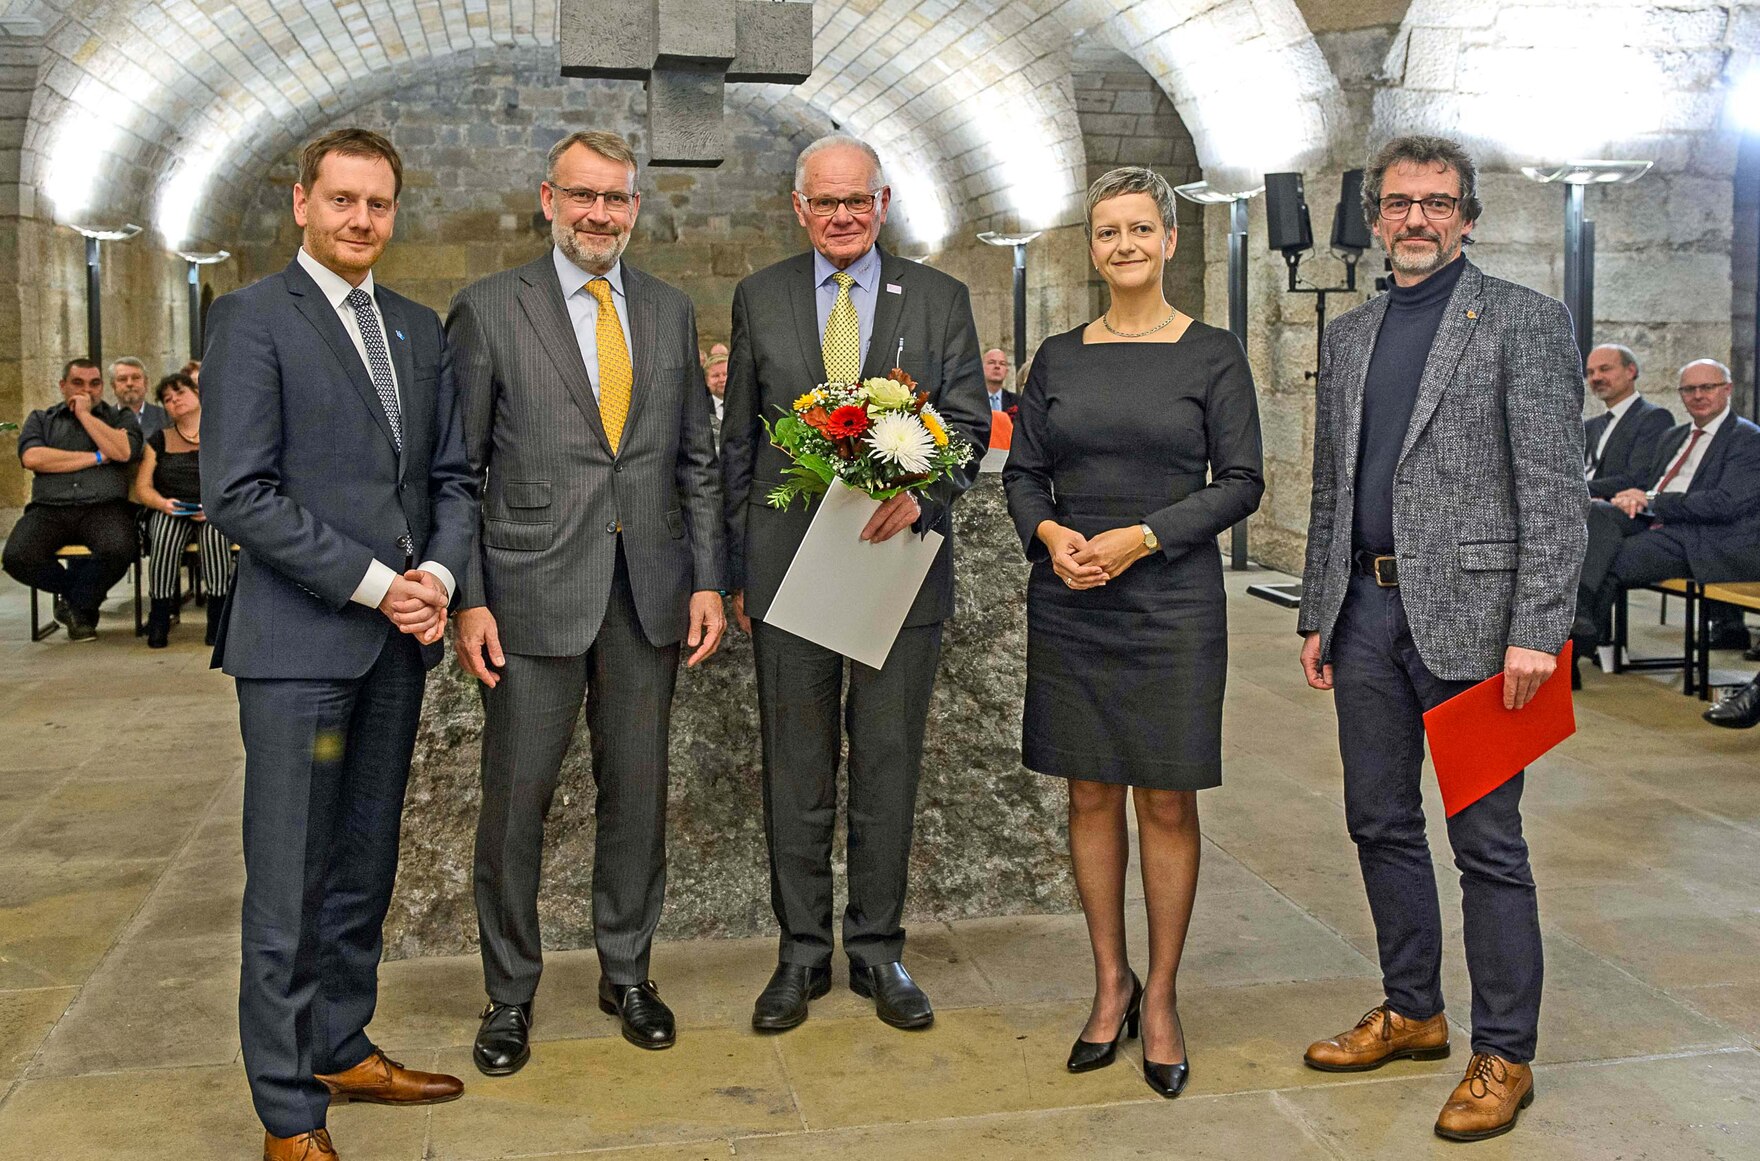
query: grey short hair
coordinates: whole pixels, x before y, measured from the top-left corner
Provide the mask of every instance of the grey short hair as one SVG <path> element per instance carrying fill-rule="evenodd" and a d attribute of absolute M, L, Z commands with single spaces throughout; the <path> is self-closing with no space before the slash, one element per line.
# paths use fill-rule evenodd
<path fill-rule="evenodd" d="M 1733 377 L 1729 367 L 1720 361 L 1708 357 L 1693 360 L 1683 366 L 1680 370 L 1681 374 L 1692 367 L 1700 365 L 1710 365 L 1717 369 L 1723 381 L 1727 383 L 1732 381 Z"/>
<path fill-rule="evenodd" d="M 636 155 L 625 139 L 617 134 L 598 130 L 584 130 L 570 133 L 552 146 L 547 155 L 546 180 L 554 182 L 556 167 L 560 159 L 568 150 L 577 145 L 583 146 L 592 152 L 611 160 L 625 164 L 631 170 L 631 183 L 633 187 L 639 167 Z"/>
<path fill-rule="evenodd" d="M 1086 195 L 1085 218 L 1088 230 L 1092 231 L 1093 213 L 1098 204 L 1112 198 L 1129 194 L 1146 193 L 1152 197 L 1160 214 L 1164 228 L 1171 232 L 1177 227 L 1177 198 L 1171 185 L 1164 177 L 1152 170 L 1142 166 L 1125 166 L 1108 171 L 1090 185 Z"/>
<path fill-rule="evenodd" d="M 876 150 L 864 140 L 849 134 L 833 133 L 814 140 L 801 151 L 797 158 L 794 177 L 794 189 L 802 193 L 808 160 L 817 154 L 835 148 L 854 148 L 865 154 L 871 163 L 873 171 L 872 188 L 879 188 L 886 185 L 882 162 Z"/>
<path fill-rule="evenodd" d="M 1381 147 L 1366 170 L 1362 187 L 1363 210 L 1371 231 L 1380 216 L 1380 200 L 1385 172 L 1396 164 L 1442 164 L 1456 172 L 1460 188 L 1459 212 L 1463 221 L 1476 222 L 1484 209 L 1477 193 L 1477 168 L 1472 158 L 1459 143 L 1445 137 L 1426 135 L 1408 135 L 1391 140 Z"/>
<path fill-rule="evenodd" d="M 1597 343 L 1593 349 L 1608 349 L 1614 351 L 1618 356 L 1622 365 L 1631 371 L 1635 377 L 1639 374 L 1640 366 L 1638 359 L 1630 348 L 1620 343 L 1609 342 L 1605 343 Z"/>
<path fill-rule="evenodd" d="M 145 364 L 140 358 L 132 356 L 124 356 L 111 360 L 110 365 L 113 377 L 115 367 L 122 365 L 130 366 L 139 370 L 145 378 L 147 374 L 147 369 Z"/>

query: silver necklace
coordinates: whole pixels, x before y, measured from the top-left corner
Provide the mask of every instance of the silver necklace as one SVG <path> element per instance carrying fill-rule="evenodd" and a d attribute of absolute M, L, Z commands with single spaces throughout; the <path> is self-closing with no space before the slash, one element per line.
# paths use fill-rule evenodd
<path fill-rule="evenodd" d="M 1109 311 L 1102 315 L 1102 321 L 1106 330 L 1117 338 L 1138 338 L 1153 334 L 1163 329 L 1172 322 L 1177 315 L 1177 310 L 1170 307 L 1170 312 L 1166 319 L 1145 331 L 1130 333 L 1122 332 L 1114 328 L 1110 322 Z"/>

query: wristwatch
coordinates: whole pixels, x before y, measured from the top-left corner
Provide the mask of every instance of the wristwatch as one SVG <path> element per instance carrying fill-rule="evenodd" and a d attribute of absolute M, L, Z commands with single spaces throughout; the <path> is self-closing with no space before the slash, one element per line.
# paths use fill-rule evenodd
<path fill-rule="evenodd" d="M 1160 546 L 1158 538 L 1150 526 L 1145 523 L 1140 525 L 1144 547 L 1151 552 L 1159 551 Z"/>

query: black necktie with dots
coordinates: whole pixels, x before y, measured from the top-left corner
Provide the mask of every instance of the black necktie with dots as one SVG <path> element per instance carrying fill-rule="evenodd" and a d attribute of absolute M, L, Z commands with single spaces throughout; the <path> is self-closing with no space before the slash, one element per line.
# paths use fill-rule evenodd
<path fill-rule="evenodd" d="M 390 425 L 396 449 L 401 452 L 402 439 L 400 411 L 393 374 L 383 334 L 371 305 L 371 299 L 365 291 L 357 287 L 349 292 L 345 301 L 353 310 L 367 356 L 368 364 L 377 393 Z"/>

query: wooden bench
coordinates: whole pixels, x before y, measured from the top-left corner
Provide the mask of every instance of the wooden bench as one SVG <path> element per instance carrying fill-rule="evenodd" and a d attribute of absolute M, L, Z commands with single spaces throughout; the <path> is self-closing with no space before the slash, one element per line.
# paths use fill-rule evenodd
<path fill-rule="evenodd" d="M 30 590 L 31 624 L 31 638 L 33 642 L 42 640 L 60 628 L 60 623 L 52 618 L 46 626 L 42 624 L 39 600 L 40 590 L 33 586 Z M 136 636 L 143 634 L 145 629 L 142 594 L 142 571 L 138 554 L 133 563 L 132 574 L 135 628 Z M 93 554 L 85 545 L 67 545 L 56 552 L 57 559 L 64 560 L 89 557 Z"/>
<path fill-rule="evenodd" d="M 1615 672 L 1683 669 L 1683 695 L 1710 700 L 1710 637 L 1709 614 L 1710 602 L 1720 602 L 1760 613 L 1760 582 L 1708 583 L 1682 578 L 1674 578 L 1643 587 L 1664 595 L 1664 623 L 1666 623 L 1666 597 L 1676 594 L 1684 599 L 1683 645 L 1680 657 L 1631 658 L 1627 655 L 1628 611 L 1625 593 L 1621 594 L 1614 611 L 1615 655 Z"/>
<path fill-rule="evenodd" d="M 1701 623 L 1699 627 L 1699 638 L 1701 645 L 1696 660 L 1698 667 L 1698 690 L 1702 699 L 1710 700 L 1709 663 L 1708 602 L 1718 602 L 1737 607 L 1747 612 L 1760 612 L 1760 582 L 1730 582 L 1726 583 L 1706 583 L 1702 587 Z"/>

